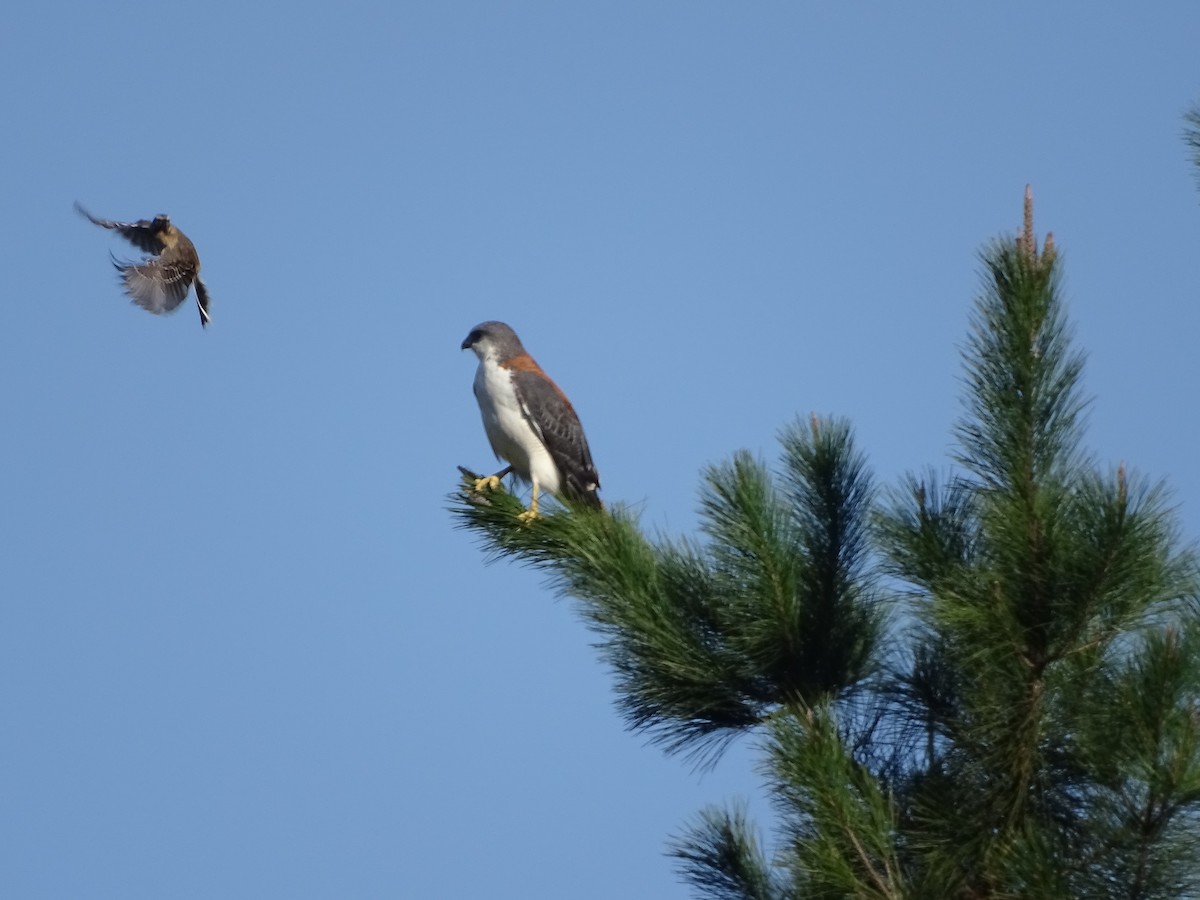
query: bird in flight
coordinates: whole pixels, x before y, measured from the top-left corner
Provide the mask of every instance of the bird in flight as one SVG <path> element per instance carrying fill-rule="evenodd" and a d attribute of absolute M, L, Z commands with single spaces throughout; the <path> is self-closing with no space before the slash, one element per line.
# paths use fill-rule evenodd
<path fill-rule="evenodd" d="M 127 293 L 137 305 L 156 315 L 175 310 L 186 298 L 193 281 L 202 326 L 206 327 L 210 320 L 208 309 L 209 298 L 206 286 L 200 277 L 200 260 L 192 241 L 171 223 L 167 215 L 161 214 L 150 220 L 141 220 L 131 223 L 112 221 L 95 217 L 76 201 L 75 209 L 95 225 L 117 232 L 149 256 L 140 262 L 112 260 L 120 273 Z"/>
<path fill-rule="evenodd" d="M 476 480 L 475 489 L 495 488 L 503 477 L 511 473 L 532 486 L 530 509 L 521 515 L 527 521 L 537 516 L 539 489 L 600 509 L 602 505 L 597 492 L 601 484 L 579 419 L 568 399 L 524 348 L 516 334 L 506 323 L 490 321 L 474 326 L 460 347 L 473 350 L 479 360 L 473 386 L 487 437 L 496 456 L 509 464 L 497 474 Z"/>

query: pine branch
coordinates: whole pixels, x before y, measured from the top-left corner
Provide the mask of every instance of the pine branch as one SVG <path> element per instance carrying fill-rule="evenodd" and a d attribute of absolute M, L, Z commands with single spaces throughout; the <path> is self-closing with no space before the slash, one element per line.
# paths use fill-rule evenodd
<path fill-rule="evenodd" d="M 767 750 L 774 789 L 783 808 L 789 834 L 789 864 L 807 896 L 848 896 L 895 900 L 908 896 L 895 844 L 898 822 L 897 811 L 873 774 L 856 761 L 844 741 L 828 706 L 809 709 L 804 716 L 783 718 L 774 722 Z"/>
<path fill-rule="evenodd" d="M 711 808 L 701 813 L 697 822 L 683 835 L 673 840 L 669 847 L 669 854 L 681 861 L 680 869 L 685 881 L 692 885 L 700 896 L 716 900 L 783 900 L 789 896 L 765 858 L 743 810 L 728 811 Z"/>
<path fill-rule="evenodd" d="M 490 492 L 482 497 L 472 490 L 471 479 L 465 479 L 459 492 L 451 497 L 451 511 L 462 526 L 478 534 L 490 558 L 508 557 L 543 571 L 559 595 L 575 598 L 587 623 L 603 637 L 598 649 L 617 675 L 618 703 L 630 728 L 647 733 L 670 753 L 685 751 L 698 754 L 697 761 L 712 759 L 732 737 L 756 725 L 763 716 L 766 688 L 758 683 L 739 655 L 731 650 L 720 613 L 721 604 L 708 563 L 685 545 L 654 545 L 643 536 L 633 516 L 618 503 L 607 513 L 586 509 L 557 508 L 527 522 L 519 518 L 524 507 L 506 492 Z"/>
<path fill-rule="evenodd" d="M 926 738 L 907 777 L 897 779 L 911 874 L 925 894 L 983 896 L 1004 892 L 1109 897 L 1143 880 L 1130 858 L 1158 858 L 1172 842 L 1164 829 L 1146 831 L 1163 811 L 1143 785 L 1125 800 L 1132 757 L 1114 758 L 1114 735 L 1138 732 L 1130 718 L 1149 686 L 1142 684 L 1123 702 L 1113 702 L 1121 678 L 1110 670 L 1120 661 L 1143 658 L 1148 650 L 1136 636 L 1165 622 L 1194 621 L 1198 586 L 1196 557 L 1181 549 L 1164 492 L 1119 468 L 1113 476 L 1097 475 L 1081 449 L 1083 401 L 1078 396 L 1083 357 L 1072 350 L 1057 288 L 1057 259 L 1050 241 L 1039 255 L 1033 230 L 1031 197 L 1027 194 L 1025 224 L 1017 241 L 994 244 L 984 256 L 986 288 L 978 303 L 966 352 L 967 411 L 958 426 L 959 460 L 970 475 L 952 477 L 942 487 L 935 477 L 913 478 L 890 498 L 876 525 L 893 573 L 913 585 L 920 639 L 910 671 L 898 673 L 891 696 L 908 723 L 906 735 Z M 1155 711 L 1167 718 L 1197 708 L 1194 700 L 1177 694 Z"/>
<path fill-rule="evenodd" d="M 1176 896 L 1180 883 L 1191 880 L 1191 891 L 1200 886 L 1194 863 L 1194 843 L 1188 852 L 1180 854 L 1182 836 L 1191 833 L 1193 842 L 1200 808 L 1200 625 L 1193 616 L 1184 627 L 1168 626 L 1143 632 L 1125 652 L 1106 663 L 1102 674 L 1105 692 L 1087 700 L 1088 714 L 1080 717 L 1088 763 L 1102 785 L 1088 831 L 1096 837 L 1096 861 L 1111 878 L 1129 886 L 1125 896 Z"/>
<path fill-rule="evenodd" d="M 794 428 L 783 435 L 786 491 L 762 464 L 743 454 L 706 471 L 700 511 L 708 544 L 702 548 L 686 541 L 648 541 L 633 518 L 619 503 L 608 514 L 580 508 L 551 507 L 532 520 L 522 519 L 523 506 L 506 491 L 474 491 L 474 474 L 465 472 L 461 490 L 451 497 L 451 509 L 461 525 L 479 535 L 490 558 L 509 557 L 544 571 L 559 594 L 577 599 L 586 622 L 602 636 L 600 651 L 616 675 L 618 702 L 631 729 L 647 733 L 670 752 L 688 751 L 698 762 L 713 761 L 728 740 L 758 725 L 773 710 L 795 703 L 809 704 L 853 690 L 873 671 L 882 628 L 880 604 L 865 570 L 869 478 L 844 423 L 824 423 L 808 432 Z"/>
<path fill-rule="evenodd" d="M 783 432 L 784 470 L 782 477 L 802 557 L 806 561 L 801 588 L 804 598 L 799 655 L 810 661 L 811 682 L 836 693 L 870 675 L 884 624 L 882 609 L 868 566 L 869 528 L 873 489 L 864 457 L 855 448 L 848 423 L 834 420 L 822 421 L 813 416 L 807 428 L 797 422 Z M 807 701 L 816 700 L 811 690 L 802 696 Z"/>
<path fill-rule="evenodd" d="M 865 565 L 871 481 L 844 422 L 814 422 L 810 428 L 795 425 L 781 432 L 785 470 L 778 480 L 746 454 L 736 455 L 732 463 L 707 470 L 707 488 L 702 498 L 703 528 L 710 538 L 709 550 L 730 642 L 742 653 L 768 687 L 764 698 L 776 704 L 799 700 L 806 705 L 854 688 L 871 673 L 883 628 L 881 605 Z"/>
<path fill-rule="evenodd" d="M 1023 249 L 1024 243 L 997 242 L 984 254 L 985 290 L 976 307 L 965 355 L 967 374 L 967 413 L 956 429 L 962 448 L 957 460 L 992 489 L 1016 491 L 1025 497 L 1035 483 L 1070 472 L 1077 465 L 1082 413 L 1085 405 L 1077 390 L 1083 364 L 1082 356 L 1071 351 L 1057 285 L 1057 263 L 1051 252 L 1037 258 Z"/>

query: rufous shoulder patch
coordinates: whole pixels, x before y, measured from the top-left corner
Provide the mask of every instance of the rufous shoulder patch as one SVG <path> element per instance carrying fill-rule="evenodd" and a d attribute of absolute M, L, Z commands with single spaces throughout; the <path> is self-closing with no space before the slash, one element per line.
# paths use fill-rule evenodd
<path fill-rule="evenodd" d="M 510 357 L 500 362 L 499 366 L 510 371 L 531 374 L 539 378 L 552 388 L 568 408 L 573 410 L 571 403 L 564 393 L 553 380 L 549 377 L 535 360 L 528 353 L 522 353 Z"/>

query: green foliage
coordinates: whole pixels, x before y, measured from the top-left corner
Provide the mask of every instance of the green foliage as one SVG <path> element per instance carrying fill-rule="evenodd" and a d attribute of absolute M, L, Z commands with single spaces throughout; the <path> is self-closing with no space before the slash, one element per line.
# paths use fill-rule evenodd
<path fill-rule="evenodd" d="M 897 898 L 905 896 L 904 877 L 896 844 L 898 817 L 892 798 L 885 791 L 882 780 L 854 757 L 831 706 L 825 704 L 802 715 L 775 720 L 767 744 L 770 785 L 783 815 L 787 862 L 800 896 L 827 897 Z"/>
<path fill-rule="evenodd" d="M 959 425 L 959 461 L 968 472 L 940 486 L 936 478 L 910 478 L 879 516 L 880 547 L 893 574 L 911 587 L 917 625 L 910 669 L 898 672 L 892 688 L 920 755 L 893 787 L 904 806 L 909 877 L 925 896 L 1176 896 L 1152 887 L 1179 884 L 1189 868 L 1165 850 L 1174 836 L 1133 824 L 1148 787 L 1125 782 L 1134 769 L 1132 757 L 1116 763 L 1110 755 L 1143 715 L 1188 750 L 1186 768 L 1197 762 L 1188 724 L 1197 712 L 1197 658 L 1176 654 L 1175 692 L 1161 705 L 1141 696 L 1146 684 L 1120 701 L 1118 671 L 1149 666 L 1161 679 L 1165 659 L 1151 650 L 1170 630 L 1195 621 L 1190 605 L 1197 592 L 1195 558 L 1179 548 L 1162 487 L 1128 476 L 1123 466 L 1106 475 L 1094 469 L 1080 448 L 1079 356 L 1069 350 L 1052 249 L 1038 257 L 1030 226 L 1015 244 L 997 244 L 984 256 L 986 281 L 966 353 L 967 411 Z M 1164 804 L 1175 811 L 1195 802 L 1180 786 Z"/>
<path fill-rule="evenodd" d="M 983 256 L 983 284 L 966 346 L 964 412 L 956 427 L 958 472 L 910 476 L 879 499 L 846 422 L 815 419 L 783 430 L 778 471 L 742 451 L 702 475 L 700 539 L 649 539 L 626 507 L 605 511 L 558 507 L 527 523 L 519 500 L 503 491 L 477 493 L 468 477 L 451 510 L 492 555 L 520 560 L 543 571 L 557 591 L 576 600 L 613 672 L 625 721 L 667 748 L 714 764 L 726 741 L 753 731 L 762 743 L 764 780 L 779 814 L 773 855 L 765 855 L 743 811 L 708 810 L 670 847 L 685 879 L 708 898 L 1160 898 L 1198 895 L 1200 820 L 1200 582 L 1195 553 L 1181 544 L 1163 485 L 1091 461 L 1083 448 L 1082 356 L 1071 348 L 1052 241 L 1037 251 L 1028 196 L 1025 227 L 1018 239 L 994 243 Z"/>
<path fill-rule="evenodd" d="M 670 853 L 681 861 L 684 878 L 695 887 L 698 895 L 713 900 L 781 900 L 787 895 L 779 877 L 774 873 L 759 847 L 758 841 L 742 810 L 709 809 L 702 812 L 690 830 L 671 844 Z"/>
<path fill-rule="evenodd" d="M 672 752 L 684 751 L 711 762 L 727 741 L 788 704 L 808 704 L 854 692 L 869 675 L 882 625 L 879 601 L 863 573 L 870 494 L 869 478 L 844 423 L 813 423 L 807 428 L 796 425 L 783 433 L 784 470 L 778 478 L 745 453 L 707 471 L 700 509 L 708 543 L 647 539 L 628 510 L 618 507 L 608 512 L 562 507 L 524 522 L 521 503 L 506 491 L 476 492 L 469 474 L 452 508 L 463 524 L 484 536 L 489 553 L 509 555 L 546 572 L 559 593 L 579 600 L 583 616 L 602 637 L 599 649 L 616 674 L 620 706 L 631 728 L 645 732 Z"/>

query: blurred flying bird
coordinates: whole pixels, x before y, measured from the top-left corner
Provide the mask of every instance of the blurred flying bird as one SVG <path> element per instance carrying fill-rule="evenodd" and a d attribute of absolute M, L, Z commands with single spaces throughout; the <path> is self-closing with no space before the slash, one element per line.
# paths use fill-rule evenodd
<path fill-rule="evenodd" d="M 209 298 L 206 286 L 200 277 L 200 260 L 192 241 L 170 222 L 166 214 L 157 215 L 153 220 L 141 220 L 131 223 L 112 221 L 95 217 L 76 202 L 75 209 L 95 225 L 117 232 L 149 256 L 140 262 L 123 261 L 113 258 L 113 263 L 120 273 L 127 293 L 137 305 L 156 315 L 175 310 L 186 298 L 194 280 L 196 289 L 196 299 L 202 326 L 206 327 L 210 319 L 208 311 Z"/>

